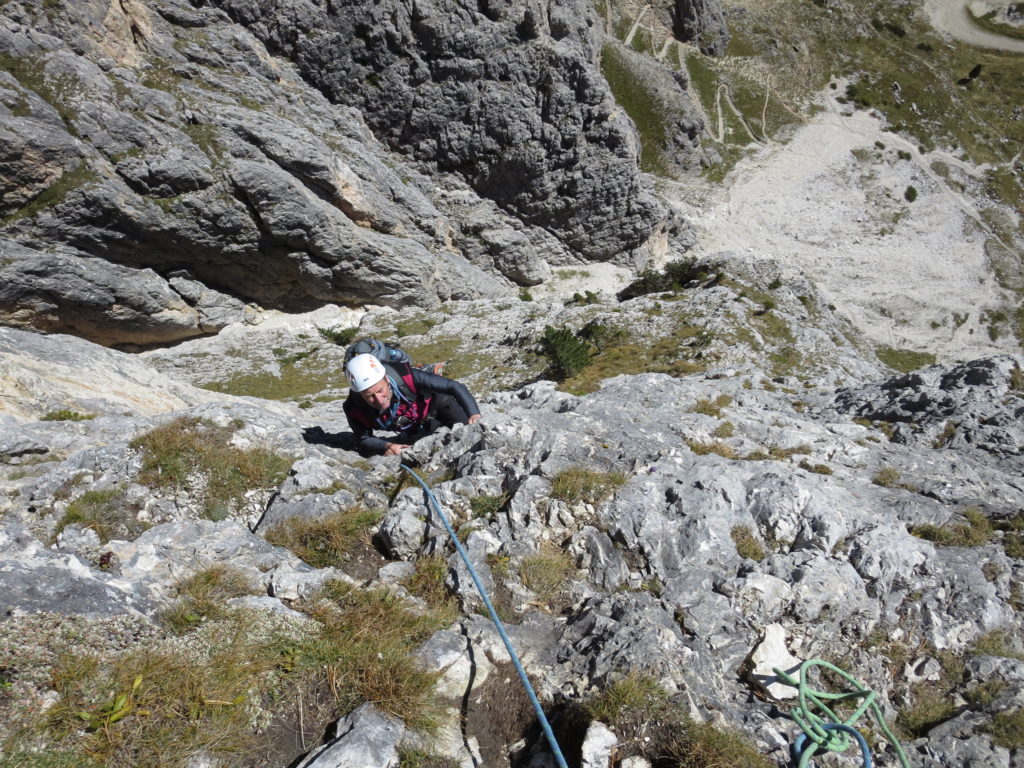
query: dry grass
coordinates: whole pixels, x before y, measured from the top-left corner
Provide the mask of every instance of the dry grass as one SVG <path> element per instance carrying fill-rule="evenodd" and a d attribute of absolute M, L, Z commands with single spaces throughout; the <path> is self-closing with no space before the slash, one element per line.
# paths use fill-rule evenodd
<path fill-rule="evenodd" d="M 570 578 L 575 572 L 575 566 L 569 555 L 560 549 L 548 547 L 535 554 L 523 558 L 519 568 L 519 574 L 523 585 L 535 593 L 540 601 L 547 603 L 557 602 L 563 597 Z"/>
<path fill-rule="evenodd" d="M 601 472 L 578 467 L 572 467 L 558 473 L 552 480 L 551 497 L 570 503 L 580 501 L 595 505 L 601 503 L 626 482 L 626 476 L 620 472 Z"/>
<path fill-rule="evenodd" d="M 322 518 L 313 519 L 303 518 L 286 520 L 269 530 L 264 537 L 273 545 L 287 548 L 302 560 L 315 568 L 344 567 L 350 560 L 357 545 L 369 543 L 369 529 L 381 519 L 381 512 L 353 506 Z"/>
<path fill-rule="evenodd" d="M 141 451 L 142 465 L 138 481 L 153 488 L 181 491 L 194 488 L 196 476 L 205 479 L 206 489 L 204 503 L 206 516 L 215 520 L 224 519 L 238 506 L 248 490 L 277 488 L 287 475 L 293 461 L 264 448 L 240 449 L 230 445 L 230 439 L 240 424 L 223 427 L 195 418 L 179 417 L 133 440 L 130 446 Z"/>

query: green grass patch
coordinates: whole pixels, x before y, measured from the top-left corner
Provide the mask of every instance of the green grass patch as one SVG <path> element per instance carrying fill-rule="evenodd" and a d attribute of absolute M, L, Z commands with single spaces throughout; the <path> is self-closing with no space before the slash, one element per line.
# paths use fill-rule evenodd
<path fill-rule="evenodd" d="M 625 483 L 627 479 L 625 474 L 616 471 L 604 472 L 578 467 L 571 467 L 560 472 L 552 478 L 551 497 L 569 503 L 581 501 L 594 505 L 600 504 Z"/>
<path fill-rule="evenodd" d="M 992 735 L 994 743 L 1009 750 L 1017 750 L 1024 746 L 1024 709 L 1015 709 L 997 713 L 993 718 L 993 723 L 985 729 Z"/>
<path fill-rule="evenodd" d="M 316 621 L 306 623 L 249 611 L 222 610 L 219 604 L 244 588 L 227 570 L 210 569 L 184 582 L 179 588 L 196 612 L 196 618 L 185 617 L 181 628 L 197 627 L 171 642 L 151 641 L 129 651 L 105 657 L 79 652 L 56 659 L 49 682 L 58 699 L 46 712 L 29 712 L 0 744 L 8 765 L 59 765 L 182 768 L 194 764 L 195 754 L 206 754 L 226 768 L 289 763 L 300 755 L 272 756 L 281 747 L 280 728 L 268 727 L 277 722 L 303 729 L 303 739 L 314 745 L 329 725 L 365 700 L 428 735 L 439 721 L 441 707 L 434 693 L 436 674 L 423 670 L 413 656 L 416 647 L 447 622 L 449 614 L 410 610 L 407 604 L 385 591 L 363 591 L 332 582 L 315 598 L 298 606 Z M 63 760 L 65 754 L 77 754 L 77 762 Z"/>
<path fill-rule="evenodd" d="M 963 513 L 966 523 L 937 526 L 932 524 L 925 524 L 911 527 L 910 534 L 942 546 L 976 547 L 986 545 L 993 538 L 993 525 L 977 507 L 968 507 Z"/>
<path fill-rule="evenodd" d="M 70 192 L 98 180 L 99 176 L 82 162 L 71 169 L 66 169 L 55 182 L 30 202 L 2 220 L 4 226 L 20 219 L 31 217 L 43 210 L 61 204 Z"/>
<path fill-rule="evenodd" d="M 199 387 L 224 394 L 254 397 L 271 400 L 302 400 L 326 390 L 346 384 L 343 373 L 335 362 L 326 365 L 307 355 L 298 357 L 292 356 L 279 363 L 280 374 L 275 376 L 265 372 L 238 373 L 223 381 L 199 383 Z"/>
<path fill-rule="evenodd" d="M 900 710 L 897 716 L 896 725 L 905 736 L 916 738 L 926 735 L 931 728 L 947 720 L 959 711 L 958 701 L 954 693 L 963 680 L 965 667 L 962 658 L 948 651 L 935 651 L 934 655 L 940 663 L 941 669 L 939 680 L 920 683 L 911 687 L 911 703 Z"/>
<path fill-rule="evenodd" d="M 882 363 L 899 372 L 909 372 L 927 366 L 936 364 L 936 356 L 932 353 L 922 352 L 906 349 L 897 349 L 889 347 L 882 347 L 876 350 L 876 356 Z"/>
<path fill-rule="evenodd" d="M 283 521 L 268 531 L 265 536 L 268 543 L 286 548 L 306 563 L 315 568 L 337 567 L 342 569 L 350 562 L 357 547 L 369 545 L 369 529 L 380 521 L 382 514 L 379 510 L 369 510 L 359 506 L 353 506 L 321 518 L 294 518 Z"/>
<path fill-rule="evenodd" d="M 670 127 L 664 118 L 665 108 L 644 77 L 634 71 L 629 55 L 614 44 L 606 43 L 602 48 L 600 69 L 608 82 L 615 100 L 626 112 L 637 128 L 641 142 L 640 166 L 643 171 L 663 176 L 670 176 L 670 165 L 664 155 L 664 144 L 670 137 L 669 133 Z"/>
<path fill-rule="evenodd" d="M 421 315 L 397 322 L 395 326 L 395 336 L 400 337 L 422 335 L 428 333 L 439 321 L 435 318 L 427 314 Z"/>
<path fill-rule="evenodd" d="M 130 445 L 141 452 L 142 465 L 138 478 L 139 482 L 152 488 L 195 492 L 197 477 L 205 481 L 203 499 L 205 515 L 214 520 L 224 519 L 240 505 L 246 493 L 251 490 L 277 488 L 286 476 L 294 460 L 264 448 L 239 449 L 229 444 L 236 426 L 220 427 L 208 421 L 186 417 L 179 417 L 131 441 Z"/>

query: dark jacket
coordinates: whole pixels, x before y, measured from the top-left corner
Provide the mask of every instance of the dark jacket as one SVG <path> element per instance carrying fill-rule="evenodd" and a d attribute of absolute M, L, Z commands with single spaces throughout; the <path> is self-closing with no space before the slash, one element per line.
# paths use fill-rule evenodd
<path fill-rule="evenodd" d="M 435 413 L 437 404 L 442 398 L 453 397 L 468 417 L 477 414 L 480 410 L 468 388 L 460 382 L 402 364 L 385 364 L 385 370 L 392 383 L 392 405 L 395 413 L 381 413 L 366 403 L 358 393 L 351 390 L 343 406 L 349 424 L 358 442 L 360 452 L 366 454 L 383 454 L 389 442 L 411 443 L 428 433 L 439 425 L 430 417 Z M 375 429 L 397 432 L 400 437 L 387 440 L 373 435 Z"/>

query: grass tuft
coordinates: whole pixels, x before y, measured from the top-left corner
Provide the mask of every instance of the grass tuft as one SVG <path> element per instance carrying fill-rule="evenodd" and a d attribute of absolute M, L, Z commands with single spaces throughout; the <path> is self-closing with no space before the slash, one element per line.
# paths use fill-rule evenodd
<path fill-rule="evenodd" d="M 962 513 L 967 522 L 963 524 L 937 526 L 932 524 L 925 524 L 912 527 L 910 533 L 915 536 L 943 546 L 976 547 L 986 545 L 993 537 L 993 526 L 978 507 L 969 507 Z"/>
<path fill-rule="evenodd" d="M 263 448 L 240 449 L 230 445 L 229 441 L 235 431 L 235 427 L 219 427 L 207 421 L 188 417 L 179 417 L 133 440 L 130 445 L 142 453 L 142 466 L 138 479 L 140 483 L 156 489 L 171 489 L 175 491 L 193 491 L 198 477 L 205 481 L 204 512 L 209 519 L 223 520 L 239 507 L 246 493 L 251 490 L 277 488 L 287 475 L 293 460 Z"/>
<path fill-rule="evenodd" d="M 552 480 L 551 497 L 570 503 L 580 501 L 595 505 L 599 504 L 626 483 L 626 476 L 620 472 L 601 472 L 578 467 L 572 467 L 558 473 Z"/>
<path fill-rule="evenodd" d="M 315 568 L 337 567 L 342 568 L 351 560 L 354 550 L 359 544 L 369 544 L 369 529 L 381 519 L 381 512 L 354 506 L 322 518 L 314 519 L 300 518 L 283 521 L 267 532 L 265 538 L 270 544 L 287 548 L 302 560 Z"/>
<path fill-rule="evenodd" d="M 162 613 L 161 618 L 164 624 L 177 634 L 184 634 L 194 629 L 207 620 L 223 618 L 227 615 L 225 604 L 229 599 L 250 594 L 257 594 L 249 580 L 242 571 L 227 565 L 216 565 L 192 575 L 175 585 L 178 599 L 173 606 Z"/>
<path fill-rule="evenodd" d="M 740 557 L 752 559 L 759 562 L 766 557 L 766 552 L 760 542 L 755 536 L 748 526 L 737 525 L 731 529 L 730 534 Z"/>
<path fill-rule="evenodd" d="M 535 593 L 540 601 L 550 603 L 559 601 L 564 594 L 570 578 L 575 572 L 575 566 L 570 556 L 562 550 L 552 547 L 543 549 L 538 553 L 526 556 L 520 564 L 519 573 L 522 584 Z"/>

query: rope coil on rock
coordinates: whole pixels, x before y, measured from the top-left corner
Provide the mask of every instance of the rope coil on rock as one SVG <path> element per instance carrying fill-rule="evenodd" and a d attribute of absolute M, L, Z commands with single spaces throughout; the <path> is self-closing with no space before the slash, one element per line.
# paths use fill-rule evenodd
<path fill-rule="evenodd" d="M 503 624 L 498 616 L 480 579 L 466 552 L 428 485 L 408 466 L 401 464 L 401 468 L 411 475 L 423 489 L 437 514 L 443 524 L 468 571 L 502 640 L 514 666 L 522 682 L 556 760 L 558 768 L 568 768 L 553 732 L 531 684 L 506 632 Z"/>
<path fill-rule="evenodd" d="M 773 673 L 787 684 L 798 689 L 799 703 L 790 713 L 803 732 L 793 741 L 793 758 L 800 768 L 806 768 L 817 751 L 845 752 L 851 745 L 851 737 L 860 747 L 864 768 L 872 768 L 871 752 L 863 736 L 853 725 L 869 710 L 874 715 L 887 740 L 893 746 L 902 767 L 909 768 L 909 762 L 899 742 L 890 730 L 876 701 L 876 694 L 843 670 L 821 659 L 812 659 L 801 663 L 799 670 L 799 681 L 779 668 L 773 668 Z M 817 666 L 836 673 L 853 686 L 854 690 L 837 693 L 815 690 L 808 681 L 809 670 Z M 862 699 L 853 712 L 842 720 L 825 701 L 834 704 L 858 699 Z"/>

